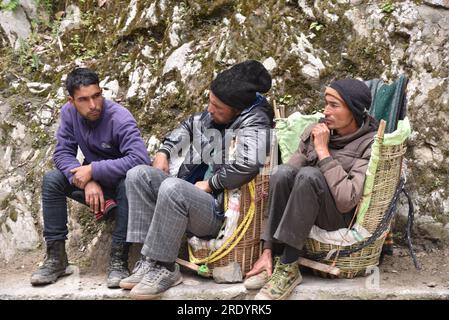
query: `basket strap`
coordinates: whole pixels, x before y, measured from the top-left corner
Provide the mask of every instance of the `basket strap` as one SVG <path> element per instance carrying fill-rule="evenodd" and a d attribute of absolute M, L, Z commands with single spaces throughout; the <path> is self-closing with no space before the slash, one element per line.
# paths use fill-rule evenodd
<path fill-rule="evenodd" d="M 190 262 L 197 264 L 210 263 L 217 261 L 221 259 L 225 256 L 238 244 L 245 234 L 254 218 L 255 212 L 255 183 L 253 179 L 252 181 L 247 184 L 249 189 L 251 202 L 243 220 L 238 227 L 230 237 L 225 241 L 221 247 L 211 253 L 209 256 L 202 259 L 199 259 L 194 256 L 192 249 L 190 245 L 188 246 L 189 254 L 189 258 Z"/>

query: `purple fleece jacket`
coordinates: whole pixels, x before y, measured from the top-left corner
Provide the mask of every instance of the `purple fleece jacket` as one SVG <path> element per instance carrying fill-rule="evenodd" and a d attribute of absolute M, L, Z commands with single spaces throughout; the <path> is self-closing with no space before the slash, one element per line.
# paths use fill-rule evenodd
<path fill-rule="evenodd" d="M 65 175 L 72 185 L 73 176 L 69 171 L 81 165 L 76 158 L 78 145 L 85 158 L 83 165 L 92 164 L 92 179 L 104 186 L 113 186 L 126 177 L 127 171 L 137 165 L 150 163 L 146 148 L 135 120 L 131 113 L 124 107 L 112 101 L 105 99 L 99 120 L 89 121 L 81 117 L 75 108 L 71 103 L 66 103 L 62 108 L 60 115 L 60 125 L 57 132 L 57 142 L 53 156 L 56 167 Z"/>

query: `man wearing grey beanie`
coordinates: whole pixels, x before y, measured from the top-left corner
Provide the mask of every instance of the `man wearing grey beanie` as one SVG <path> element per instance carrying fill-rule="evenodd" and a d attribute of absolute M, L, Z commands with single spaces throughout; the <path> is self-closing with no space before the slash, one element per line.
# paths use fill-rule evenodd
<path fill-rule="evenodd" d="M 125 289 L 131 289 L 130 296 L 136 299 L 155 299 L 168 289 L 182 282 L 179 265 L 175 263 L 185 232 L 200 237 L 216 237 L 223 223 L 224 216 L 223 201 L 223 190 L 238 188 L 254 179 L 265 162 L 266 153 L 262 154 L 257 150 L 264 148 L 269 153 L 270 136 L 269 132 L 273 125 L 273 109 L 262 94 L 271 89 L 271 76 L 260 62 L 253 60 L 248 60 L 218 74 L 211 85 L 207 110 L 193 115 L 166 136 L 151 166 L 139 166 L 128 172 L 126 183 L 129 206 L 128 242 L 143 243 L 142 258 L 137 264 L 131 276 L 121 281 L 120 286 Z M 235 153 L 233 157 L 227 157 L 229 142 L 235 145 Z M 181 152 L 179 170 L 173 165 Z"/>
<path fill-rule="evenodd" d="M 345 79 L 332 82 L 325 90 L 325 116 L 320 123 L 308 126 L 300 138 L 299 148 L 286 164 L 280 165 L 270 179 L 269 204 L 269 215 L 263 235 L 264 247 L 263 254 L 248 273 L 244 284 L 249 289 L 261 289 L 254 299 L 270 299 L 277 300 L 286 299 L 302 279 L 297 262 L 306 240 L 313 226 L 329 231 L 350 227 L 351 222 L 355 212 L 355 208 L 362 196 L 365 174 L 371 153 L 371 147 L 377 127 L 377 121 L 366 113 L 371 104 L 371 94 L 369 88 L 361 81 L 354 79 Z M 273 255 L 275 263 L 273 271 Z"/>

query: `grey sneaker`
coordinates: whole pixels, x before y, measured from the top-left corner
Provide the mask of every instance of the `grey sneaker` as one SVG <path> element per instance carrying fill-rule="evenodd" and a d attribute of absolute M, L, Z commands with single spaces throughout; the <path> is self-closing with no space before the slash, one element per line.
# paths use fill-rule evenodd
<path fill-rule="evenodd" d="M 175 269 L 172 273 L 164 267 L 157 264 L 146 273 L 141 281 L 131 290 L 130 295 L 133 298 L 139 300 L 150 300 L 158 298 L 161 294 L 170 288 L 175 286 L 181 283 L 183 279 L 178 264 L 175 264 Z"/>
<path fill-rule="evenodd" d="M 152 268 L 154 267 L 155 263 L 155 261 L 150 259 L 147 257 L 142 256 L 142 258 L 138 261 L 137 262 L 130 276 L 121 280 L 119 284 L 121 288 L 125 289 L 130 290 L 140 282 L 145 274 Z"/>

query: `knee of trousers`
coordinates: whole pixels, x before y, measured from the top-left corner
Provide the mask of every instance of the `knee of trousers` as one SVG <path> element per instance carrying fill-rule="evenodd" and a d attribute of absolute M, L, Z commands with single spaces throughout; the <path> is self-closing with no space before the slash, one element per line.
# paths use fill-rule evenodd
<path fill-rule="evenodd" d="M 324 177 L 320 170 L 318 168 L 314 167 L 302 167 L 296 176 L 296 181 L 299 182 L 305 182 L 310 184 L 315 183 L 320 181 L 325 178 Z"/>
<path fill-rule="evenodd" d="M 186 182 L 178 178 L 170 177 L 166 179 L 165 179 L 160 186 L 158 196 L 159 200 L 161 198 L 168 198 L 175 201 L 183 199 L 182 194 L 183 184 Z"/>
<path fill-rule="evenodd" d="M 295 169 L 287 165 L 282 164 L 284 165 L 279 165 L 276 169 L 275 173 L 271 176 L 270 180 L 270 184 L 274 184 L 275 185 L 280 183 L 283 184 L 287 182 L 291 177 L 295 175 Z"/>
<path fill-rule="evenodd" d="M 57 170 L 52 170 L 46 173 L 43 178 L 42 183 L 42 189 L 43 191 L 47 191 L 56 190 L 61 191 L 61 187 L 65 182 L 66 178 L 62 172 L 56 169 Z"/>
<path fill-rule="evenodd" d="M 139 184 L 145 180 L 143 179 L 152 168 L 150 166 L 146 165 L 138 165 L 128 170 L 127 172 L 124 186 L 127 186 L 135 184 Z"/>

